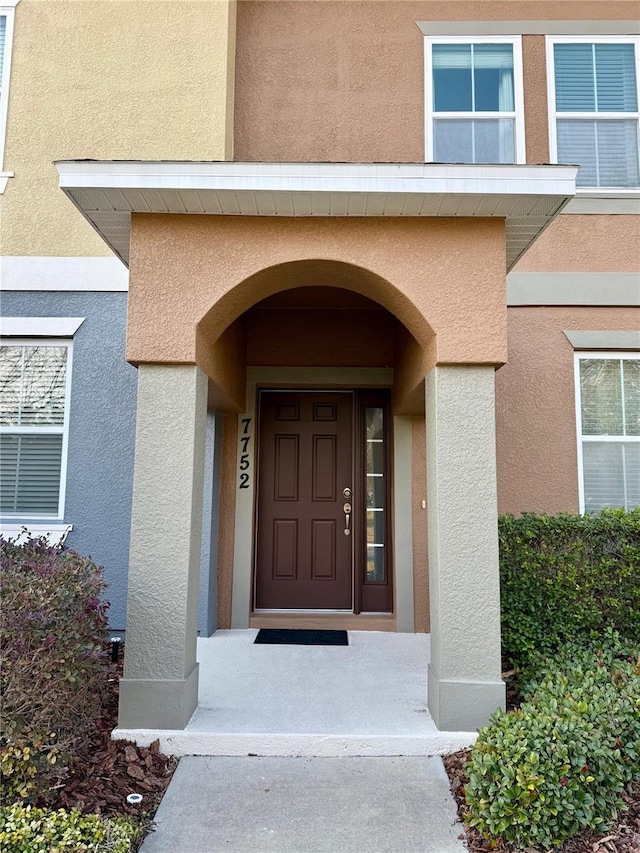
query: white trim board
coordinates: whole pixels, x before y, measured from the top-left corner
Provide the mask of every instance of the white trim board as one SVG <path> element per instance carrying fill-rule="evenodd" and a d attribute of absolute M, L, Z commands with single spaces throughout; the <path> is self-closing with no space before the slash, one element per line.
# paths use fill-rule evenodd
<path fill-rule="evenodd" d="M 0 256 L 0 290 L 13 291 L 93 291 L 126 292 L 128 288 L 128 270 L 118 258 L 82 256 L 74 257 L 39 256 Z"/>
<path fill-rule="evenodd" d="M 511 307 L 544 305 L 551 306 L 566 305 L 570 306 L 633 307 L 640 306 L 640 272 L 606 272 L 602 273 L 582 272 L 511 272 L 507 277 L 507 306 Z"/>
<path fill-rule="evenodd" d="M 30 536 L 34 538 L 44 537 L 51 546 L 62 545 L 73 527 L 71 524 L 45 524 L 41 523 L 33 524 L 29 522 L 19 523 L 6 523 L 2 522 L 0 525 L 0 534 L 3 538 L 12 540 L 19 544 L 25 542 Z"/>
<path fill-rule="evenodd" d="M 11 68 L 14 26 L 15 8 L 19 0 L 6 0 L 0 3 L 0 17 L 6 18 L 4 41 L 3 63 L 0 69 L 0 79 L 2 80 L 0 106 L 0 194 L 4 194 L 9 176 L 13 178 L 13 172 L 4 170 L 4 151 L 5 147 L 11 72 Z"/>
<path fill-rule="evenodd" d="M 118 256 L 128 264 L 132 213 L 154 213 L 286 217 L 498 217 L 506 220 L 506 269 L 510 268 L 575 193 L 576 166 L 474 165 L 411 163 L 311 163 L 100 161 L 57 161 L 61 189 Z"/>
<path fill-rule="evenodd" d="M 627 35 L 640 33 L 640 22 L 636 20 L 533 20 L 507 21 L 478 20 L 468 21 L 428 21 L 424 20 L 415 22 L 424 35 L 443 36 L 486 35 L 490 36 L 513 35 L 589 35 L 597 37 L 604 35 Z"/>
<path fill-rule="evenodd" d="M 50 317 L 20 316 L 18 317 L 0 317 L 0 337 L 72 337 L 84 321 L 84 317 L 69 318 L 65 317 Z"/>

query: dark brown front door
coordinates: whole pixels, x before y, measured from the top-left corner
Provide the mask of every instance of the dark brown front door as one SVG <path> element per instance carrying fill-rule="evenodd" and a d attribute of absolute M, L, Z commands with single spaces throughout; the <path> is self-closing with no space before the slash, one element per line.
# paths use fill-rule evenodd
<path fill-rule="evenodd" d="M 260 609 L 322 609 L 351 610 L 353 606 L 352 543 L 351 531 L 353 512 L 347 521 L 344 505 L 352 502 L 344 490 L 353 488 L 353 447 L 352 428 L 353 394 L 346 392 L 297 392 L 261 391 L 260 396 L 260 451 L 257 514 L 256 583 L 255 608 Z"/>

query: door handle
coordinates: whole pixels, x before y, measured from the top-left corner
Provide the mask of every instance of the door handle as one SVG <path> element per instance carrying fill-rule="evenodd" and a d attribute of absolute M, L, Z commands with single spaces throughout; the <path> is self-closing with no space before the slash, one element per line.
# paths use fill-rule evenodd
<path fill-rule="evenodd" d="M 350 503 L 344 503 L 343 510 L 345 514 L 345 527 L 344 532 L 345 536 L 349 536 L 351 531 L 351 517 L 352 507 Z"/>

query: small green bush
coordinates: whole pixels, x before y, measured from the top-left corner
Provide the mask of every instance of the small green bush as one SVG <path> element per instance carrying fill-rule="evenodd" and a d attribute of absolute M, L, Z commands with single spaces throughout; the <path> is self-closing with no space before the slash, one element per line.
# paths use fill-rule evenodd
<path fill-rule="evenodd" d="M 0 651 L 3 663 L 0 679 L 2 706 L 0 710 L 0 769 L 2 773 L 2 802 L 47 803 L 52 789 L 63 781 L 71 768 L 74 746 L 99 722 L 106 661 L 103 653 L 106 625 L 106 604 L 100 599 L 105 587 L 101 568 L 70 550 L 50 546 L 42 539 L 32 539 L 21 545 L 0 539 L 0 578 L 2 589 L 2 612 L 0 618 Z"/>
<path fill-rule="evenodd" d="M 536 676 L 525 686 L 526 699 L 518 710 L 509 713 L 497 712 L 489 726 L 481 730 L 467 766 L 468 782 L 465 793 L 468 807 L 467 821 L 486 837 L 501 837 L 505 842 L 548 849 L 586 828 L 603 829 L 613 821 L 624 804 L 619 796 L 625 785 L 640 773 L 640 650 L 623 642 L 617 634 L 609 630 L 599 644 L 567 646 L 559 656 L 539 660 Z"/>
<path fill-rule="evenodd" d="M 605 510 L 599 515 L 576 516 L 567 514 L 555 516 L 525 514 L 518 518 L 508 515 L 499 519 L 500 553 L 502 649 L 505 669 L 524 668 L 537 653 L 552 654 L 567 642 L 585 636 L 599 636 L 608 625 L 635 642 L 640 641 L 640 508 L 628 513 L 621 510 Z"/>
<path fill-rule="evenodd" d="M 14 805 L 10 807 L 0 807 L 0 849 L 5 853 L 129 853 L 141 832 L 139 826 L 132 821 L 124 818 L 103 818 L 94 814 L 83 815 L 77 810 L 67 811 L 63 810 L 49 811 L 29 806 Z"/>

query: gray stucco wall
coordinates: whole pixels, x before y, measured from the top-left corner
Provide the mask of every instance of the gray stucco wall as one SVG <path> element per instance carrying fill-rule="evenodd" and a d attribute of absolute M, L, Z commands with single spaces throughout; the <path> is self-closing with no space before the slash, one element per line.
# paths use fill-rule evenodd
<path fill-rule="evenodd" d="M 127 294 L 122 292 L 6 292 L 2 294 L 2 313 L 6 316 L 86 317 L 74 337 L 65 516 L 64 521 L 74 526 L 65 543 L 84 555 L 89 555 L 104 568 L 108 586 L 107 597 L 111 604 L 109 615 L 111 630 L 124 630 L 125 622 L 136 408 L 137 370 L 124 361 Z"/>

